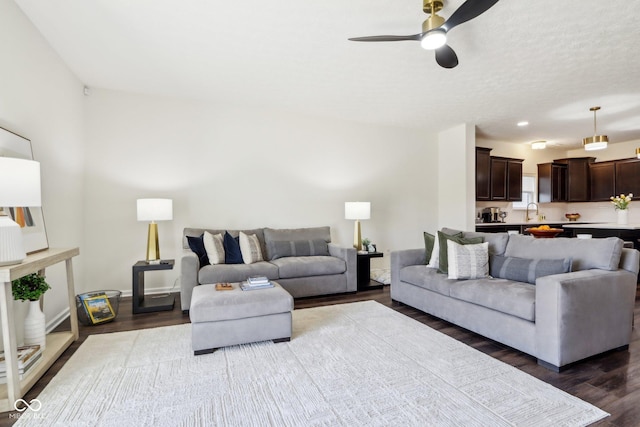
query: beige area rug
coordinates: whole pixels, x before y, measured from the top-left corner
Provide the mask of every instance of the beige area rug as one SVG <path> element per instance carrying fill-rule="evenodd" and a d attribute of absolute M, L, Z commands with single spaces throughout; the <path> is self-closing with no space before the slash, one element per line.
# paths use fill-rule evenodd
<path fill-rule="evenodd" d="M 230 347 L 208 355 L 194 356 L 190 348 L 190 324 L 135 331 L 90 336 L 38 397 L 43 408 L 37 413 L 26 411 L 16 426 L 60 425 L 68 426 L 361 426 L 584 426 L 609 415 L 593 406 L 378 303 L 370 301 L 294 311 L 294 330 L 291 342 L 275 344 L 268 342 Z"/>

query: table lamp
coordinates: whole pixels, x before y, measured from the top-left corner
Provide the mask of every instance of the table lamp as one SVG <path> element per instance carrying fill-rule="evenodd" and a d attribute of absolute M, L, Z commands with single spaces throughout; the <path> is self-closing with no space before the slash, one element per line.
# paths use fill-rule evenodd
<path fill-rule="evenodd" d="M 370 219 L 370 202 L 345 202 L 345 219 L 355 220 L 354 229 L 354 248 L 359 251 L 362 250 L 362 244 L 360 220 Z"/>
<path fill-rule="evenodd" d="M 23 159 L 4 157 L 0 157 L 0 266 L 19 264 L 26 258 L 21 227 L 2 208 L 13 207 L 15 212 L 21 211 L 25 208 L 41 206 L 40 164 L 35 161 Z"/>
<path fill-rule="evenodd" d="M 172 204 L 172 199 L 137 199 L 137 221 L 149 221 L 146 260 L 149 263 L 160 263 L 160 258 L 158 231 L 156 221 L 171 220 L 173 215 Z"/>

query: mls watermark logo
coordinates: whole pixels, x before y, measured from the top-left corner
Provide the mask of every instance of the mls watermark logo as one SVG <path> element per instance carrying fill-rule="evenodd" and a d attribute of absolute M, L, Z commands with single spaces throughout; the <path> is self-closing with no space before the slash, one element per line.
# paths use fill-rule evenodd
<path fill-rule="evenodd" d="M 42 403 L 37 399 L 33 399 L 29 402 L 27 402 L 23 399 L 19 399 L 14 402 L 14 409 L 19 412 L 23 412 L 27 409 L 30 409 L 37 413 L 42 407 Z"/>
<path fill-rule="evenodd" d="M 39 416 L 38 412 L 42 409 L 42 405 L 41 401 L 37 399 L 33 399 L 28 402 L 23 399 L 19 399 L 14 402 L 13 408 L 19 413 L 15 414 L 9 414 L 9 418 L 15 418 L 15 419 L 23 417 L 38 418 L 45 418 L 41 415 Z M 34 414 L 23 414 L 28 409 L 32 410 Z"/>

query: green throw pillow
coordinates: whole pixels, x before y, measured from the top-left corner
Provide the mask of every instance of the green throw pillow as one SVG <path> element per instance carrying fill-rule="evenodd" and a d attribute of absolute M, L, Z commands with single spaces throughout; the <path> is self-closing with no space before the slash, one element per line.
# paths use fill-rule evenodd
<path fill-rule="evenodd" d="M 483 237 L 464 238 L 457 236 L 448 235 L 438 230 L 439 252 L 439 265 L 438 272 L 441 273 L 448 274 L 448 263 L 447 240 L 450 240 L 462 245 L 471 244 L 477 244 L 485 242 Z"/>
<path fill-rule="evenodd" d="M 435 243 L 435 236 L 427 232 L 423 232 L 426 252 L 426 255 L 424 264 L 428 265 L 430 261 L 434 247 Z"/>

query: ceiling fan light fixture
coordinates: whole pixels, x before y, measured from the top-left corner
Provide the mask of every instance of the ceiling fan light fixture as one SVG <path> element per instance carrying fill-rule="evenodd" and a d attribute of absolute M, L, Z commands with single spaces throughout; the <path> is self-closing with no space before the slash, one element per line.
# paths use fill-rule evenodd
<path fill-rule="evenodd" d="M 538 150 L 545 149 L 546 147 L 546 141 L 536 141 L 531 143 L 531 148 L 534 150 Z"/>
<path fill-rule="evenodd" d="M 421 45 L 423 49 L 430 50 L 435 50 L 445 45 L 447 40 L 446 33 L 443 29 L 436 29 L 425 33 L 421 40 Z"/>
<path fill-rule="evenodd" d="M 583 138 L 583 146 L 586 151 L 592 151 L 599 150 L 607 148 L 608 142 L 608 135 L 597 135 L 596 118 L 596 113 L 601 107 L 597 106 L 595 107 L 591 107 L 589 111 L 593 111 L 594 115 L 594 135 L 590 137 Z"/>

